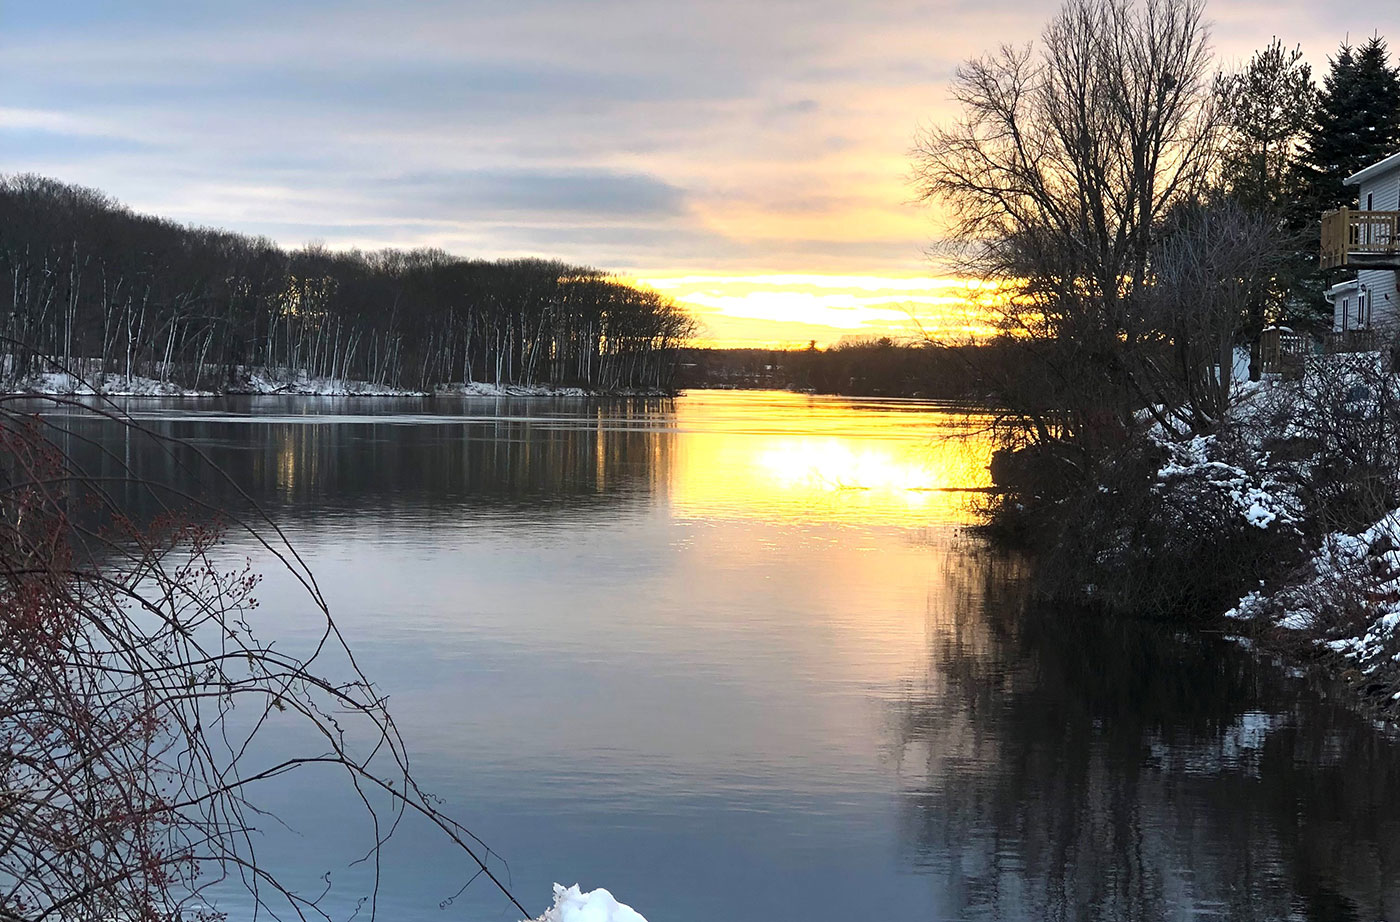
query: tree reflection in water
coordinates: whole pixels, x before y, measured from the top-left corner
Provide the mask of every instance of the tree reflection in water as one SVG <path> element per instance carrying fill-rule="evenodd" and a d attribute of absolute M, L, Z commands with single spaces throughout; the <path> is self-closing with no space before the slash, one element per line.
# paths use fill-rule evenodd
<path fill-rule="evenodd" d="M 93 476 L 110 479 L 122 505 L 138 519 L 158 512 L 145 492 L 120 480 L 127 465 L 140 476 L 164 484 L 192 484 L 206 466 L 199 453 L 207 455 L 229 478 L 203 476 L 197 483 L 201 498 L 212 506 L 242 514 L 250 498 L 281 525 L 295 527 L 300 519 L 411 513 L 425 521 L 465 521 L 527 506 L 604 517 L 648 499 L 664 486 L 675 436 L 657 423 L 671 412 L 672 401 L 657 399 L 602 403 L 584 414 L 581 401 L 565 401 L 531 413 L 527 399 L 425 401 L 417 398 L 259 398 L 192 401 L 172 411 L 160 404 L 146 411 L 137 402 L 136 412 L 143 425 L 165 441 L 126 439 L 102 418 L 64 407 L 51 414 L 62 448 Z"/>
<path fill-rule="evenodd" d="M 1090 613 L 1052 609 L 1027 600 L 1016 562 L 966 554 L 950 558 L 949 593 L 930 615 L 929 675 L 896 706 L 897 757 L 904 799 L 902 822 L 909 862 L 932 877 L 947 916 L 964 919 L 1137 920 L 1201 918 L 1334 920 L 1391 918 L 1400 906 L 1400 750 L 1393 736 L 1223 639 L 1179 635 L 1158 624 L 1113 622 Z"/>

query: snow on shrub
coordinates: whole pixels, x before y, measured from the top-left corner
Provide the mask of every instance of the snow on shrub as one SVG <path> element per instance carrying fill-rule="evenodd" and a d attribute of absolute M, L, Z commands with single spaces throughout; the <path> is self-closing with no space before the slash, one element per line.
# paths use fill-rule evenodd
<path fill-rule="evenodd" d="M 1282 629 L 1312 633 L 1319 644 L 1356 662 L 1364 673 L 1371 673 L 1394 659 L 1395 628 L 1400 624 L 1400 510 L 1396 510 L 1359 534 L 1331 533 L 1324 539 L 1319 549 L 1288 585 L 1272 592 L 1254 591 L 1246 595 L 1226 617 L 1249 620 L 1264 619 Z"/>
<path fill-rule="evenodd" d="M 1297 522 L 1297 501 L 1292 490 L 1272 476 L 1267 467 L 1268 456 L 1261 454 L 1248 459 L 1255 471 L 1212 457 L 1222 454 L 1217 436 L 1198 436 L 1186 441 L 1163 441 L 1159 443 L 1166 453 L 1166 460 L 1159 469 L 1157 491 L 1165 499 L 1173 499 L 1168 494 L 1185 492 L 1185 496 L 1175 497 L 1188 508 L 1199 504 L 1205 491 L 1227 501 L 1242 517 L 1246 524 L 1263 529 L 1275 524 L 1293 525 Z"/>

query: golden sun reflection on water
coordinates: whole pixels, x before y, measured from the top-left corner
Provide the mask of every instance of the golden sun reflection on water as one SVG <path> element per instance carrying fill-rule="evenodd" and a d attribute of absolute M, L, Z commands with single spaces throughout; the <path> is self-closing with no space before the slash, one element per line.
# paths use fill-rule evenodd
<path fill-rule="evenodd" d="M 670 492 L 677 513 L 692 518 L 739 517 L 834 521 L 843 524 L 913 526 L 970 521 L 970 505 L 990 483 L 988 468 L 992 446 L 977 416 L 961 409 L 909 401 L 847 400 L 774 392 L 714 395 L 693 392 L 677 406 L 677 426 L 681 433 Z M 715 415 L 720 406 L 743 412 L 744 427 L 725 426 L 726 419 Z"/>

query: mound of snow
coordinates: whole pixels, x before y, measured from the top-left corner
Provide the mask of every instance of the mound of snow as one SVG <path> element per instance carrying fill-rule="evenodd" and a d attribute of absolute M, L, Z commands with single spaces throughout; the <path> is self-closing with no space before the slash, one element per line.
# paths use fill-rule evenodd
<path fill-rule="evenodd" d="M 628 906 L 617 901 L 608 890 L 601 888 L 585 893 L 576 885 L 566 888 L 556 883 L 553 888 L 554 905 L 534 922 L 646 922 L 645 918 Z"/>

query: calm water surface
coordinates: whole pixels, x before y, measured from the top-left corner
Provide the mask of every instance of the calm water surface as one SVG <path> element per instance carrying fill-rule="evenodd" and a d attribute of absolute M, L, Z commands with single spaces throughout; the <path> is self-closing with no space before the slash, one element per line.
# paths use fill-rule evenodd
<path fill-rule="evenodd" d="M 309 562 L 363 666 L 389 696 L 423 783 L 508 861 L 513 890 L 538 913 L 555 881 L 607 887 L 656 922 L 909 920 L 1400 919 L 1400 754 L 1388 736 L 1229 644 L 1025 606 L 1019 569 L 962 533 L 971 488 L 984 486 L 987 446 L 965 414 L 915 402 L 857 401 L 773 393 L 694 392 L 675 401 L 246 399 L 128 405 L 155 429 L 197 443 L 277 519 Z M 266 793 L 294 833 L 268 825 L 262 855 L 294 883 L 317 892 L 331 874 L 334 910 L 345 917 L 364 888 L 362 869 L 348 868 L 367 832 L 349 803 L 311 775 Z M 411 823 L 387 850 L 382 919 L 518 919 L 480 881 L 450 903 L 470 871 Z M 295 645 L 312 623 L 302 596 L 252 544 L 236 545 L 263 569 L 261 631 Z M 153 451 L 111 424 L 73 418 L 64 423 L 154 477 L 184 478 L 179 457 Z"/>

